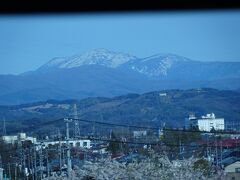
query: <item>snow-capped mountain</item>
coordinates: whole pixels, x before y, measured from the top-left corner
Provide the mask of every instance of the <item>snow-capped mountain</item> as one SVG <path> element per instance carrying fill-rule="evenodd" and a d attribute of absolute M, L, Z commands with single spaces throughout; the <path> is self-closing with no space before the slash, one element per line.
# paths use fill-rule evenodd
<path fill-rule="evenodd" d="M 42 70 L 52 68 L 73 68 L 78 67 L 84 65 L 100 65 L 108 67 L 114 68 L 131 60 L 137 59 L 137 57 L 124 53 L 120 53 L 107 50 L 108 49 L 97 49 L 78 55 L 67 57 L 59 58 L 55 58 L 51 60 L 41 67 L 40 66 L 40 70 Z"/>
<path fill-rule="evenodd" d="M 159 54 L 144 58 L 138 58 L 135 56 L 129 54 L 110 51 L 105 49 L 97 49 L 78 55 L 66 57 L 56 58 L 51 59 L 51 60 L 39 68 L 39 70 L 63 69 L 67 69 L 79 67 L 85 65 L 99 65 L 107 67 L 112 68 L 124 67 L 134 71 L 145 75 L 150 77 L 154 77 L 167 76 L 168 72 L 172 67 L 178 63 L 186 62 L 191 61 L 190 59 L 180 56 L 173 54 Z"/>
<path fill-rule="evenodd" d="M 138 58 L 132 55 L 110 51 L 105 49 L 97 49 L 78 55 L 60 58 L 54 58 L 35 71 L 24 73 L 20 75 L 0 75 L 0 104 L 15 104 L 42 101 L 49 99 L 55 99 L 59 100 L 68 99 L 81 99 L 87 97 L 102 96 L 107 97 L 111 97 L 128 93 L 141 93 L 164 89 L 175 89 L 198 88 L 207 87 L 221 89 L 228 89 L 232 90 L 240 88 L 240 62 L 208 62 L 194 61 L 184 57 L 172 54 L 159 54 L 143 58 Z"/>

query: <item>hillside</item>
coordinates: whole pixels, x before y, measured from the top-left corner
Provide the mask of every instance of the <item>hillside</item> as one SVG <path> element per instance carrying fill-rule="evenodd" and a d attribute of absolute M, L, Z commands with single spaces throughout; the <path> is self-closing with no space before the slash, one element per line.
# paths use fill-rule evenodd
<path fill-rule="evenodd" d="M 31 126 L 38 126 L 43 123 L 61 118 L 68 117 L 73 114 L 73 103 L 77 104 L 79 116 L 83 119 L 94 121 L 99 121 L 132 125 L 143 125 L 158 126 L 164 122 L 169 125 L 177 127 L 183 126 L 184 120 L 188 115 L 190 113 L 194 113 L 198 116 L 213 112 L 215 113 L 217 117 L 225 117 L 226 122 L 239 121 L 240 113 L 240 93 L 236 91 L 228 91 L 205 88 L 206 89 L 174 90 L 157 91 L 141 94 L 130 94 L 109 98 L 98 97 L 94 98 L 88 98 L 77 101 L 78 100 L 67 100 L 63 101 L 51 100 L 29 104 L 25 104 L 16 106 L 0 106 L 0 117 L 5 117 L 8 126 L 11 131 L 19 131 Z M 52 126 L 47 127 L 52 129 Z"/>

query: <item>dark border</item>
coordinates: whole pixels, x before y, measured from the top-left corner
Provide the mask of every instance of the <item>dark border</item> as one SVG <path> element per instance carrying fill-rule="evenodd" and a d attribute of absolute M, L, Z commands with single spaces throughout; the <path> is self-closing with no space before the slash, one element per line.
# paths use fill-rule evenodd
<path fill-rule="evenodd" d="M 140 11 L 168 11 L 175 10 L 173 11 L 182 10 L 208 10 L 231 9 L 240 9 L 239 0 L 193 0 L 189 1 L 185 0 L 110 0 L 80 0 L 76 1 L 70 0 L 47 0 L 49 1 L 43 0 L 2 0 L 0 3 L 0 13 L 7 14 L 17 14 L 22 13 L 26 14 L 31 13 L 64 13 L 99 12 L 120 12 L 129 11 L 133 12 Z"/>

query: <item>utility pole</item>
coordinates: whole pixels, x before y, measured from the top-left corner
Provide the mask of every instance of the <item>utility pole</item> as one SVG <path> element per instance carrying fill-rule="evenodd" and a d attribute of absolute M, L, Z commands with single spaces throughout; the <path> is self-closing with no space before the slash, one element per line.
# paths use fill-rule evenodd
<path fill-rule="evenodd" d="M 49 165 L 48 156 L 48 149 L 46 147 L 46 156 L 47 170 L 47 176 L 49 179 L 50 173 Z"/>
<path fill-rule="evenodd" d="M 17 163 L 15 163 L 15 177 L 14 175 L 15 179 L 16 180 L 17 180 Z"/>
<path fill-rule="evenodd" d="M 36 149 L 36 144 L 34 144 L 33 149 L 33 162 L 34 160 L 33 164 L 34 162 L 33 167 L 33 172 L 32 177 L 33 175 L 33 180 L 37 179 L 37 172 L 36 167 L 37 169 L 37 162 Z"/>
<path fill-rule="evenodd" d="M 28 162 L 28 169 L 29 171 L 28 171 L 30 175 L 30 168 L 31 163 L 30 160 L 30 156 L 31 152 L 30 154 L 30 149 L 28 149 L 28 160 L 27 158 Z"/>
<path fill-rule="evenodd" d="M 93 143 L 95 148 L 96 144 L 95 137 L 96 139 L 95 130 L 95 121 L 94 119 L 93 126 Z"/>
<path fill-rule="evenodd" d="M 207 133 L 207 156 L 208 160 L 210 159 L 209 156 L 210 158 L 209 153 L 209 138 Z"/>
<path fill-rule="evenodd" d="M 179 158 L 181 156 L 182 152 L 182 147 L 181 140 L 179 140 Z"/>
<path fill-rule="evenodd" d="M 33 148 L 32 146 L 30 150 L 31 152 L 30 151 L 31 156 L 30 154 L 31 168 L 31 175 L 33 180 L 34 180 L 34 166 L 32 152 L 33 154 Z"/>
<path fill-rule="evenodd" d="M 6 130 L 5 117 L 3 119 L 3 136 L 7 135 L 6 134 Z"/>
<path fill-rule="evenodd" d="M 23 149 L 23 168 L 24 178 L 26 175 L 25 171 L 26 167 L 26 161 L 25 157 L 26 159 L 25 154 L 25 149 Z"/>
<path fill-rule="evenodd" d="M 33 180 L 34 180 L 34 173 L 33 168 L 34 170 L 33 163 L 33 162 L 32 150 L 33 150 L 31 147 L 31 154 L 30 158 L 31 162 L 31 172 L 30 170 L 32 177 Z"/>
<path fill-rule="evenodd" d="M 2 159 L 0 154 L 0 168 L 4 167 L 2 165 Z"/>
<path fill-rule="evenodd" d="M 109 138 L 111 141 L 112 137 L 112 129 L 110 129 L 110 136 Z"/>
<path fill-rule="evenodd" d="M 216 142 L 216 147 L 215 145 L 216 150 L 215 148 L 216 153 L 215 158 L 216 156 L 216 164 L 218 167 L 218 154 L 217 141 Z"/>
<path fill-rule="evenodd" d="M 68 178 L 71 179 L 71 161 L 70 152 L 69 137 L 69 122 L 73 122 L 71 121 L 73 120 L 66 118 L 64 120 L 66 123 L 66 137 L 67 151 L 67 170 Z"/>
<path fill-rule="evenodd" d="M 220 157 L 221 161 L 220 164 L 222 169 L 222 140 L 220 143 L 221 147 L 220 148 L 220 154 L 221 152 Z"/>
<path fill-rule="evenodd" d="M 9 175 L 9 179 L 11 180 L 11 164 L 9 162 L 8 164 Z"/>
<path fill-rule="evenodd" d="M 63 151 L 61 152 L 62 158 L 62 165 L 66 164 L 66 159 L 65 152 L 65 148 L 60 149 Z"/>
<path fill-rule="evenodd" d="M 59 145 L 58 149 L 59 157 L 59 164 L 60 174 L 62 174 L 62 154 L 61 141 L 61 136 L 60 131 L 58 128 L 58 133 Z"/>
<path fill-rule="evenodd" d="M 37 171 L 36 169 L 37 165 L 37 161 L 36 150 L 36 146 L 34 143 L 34 176 L 33 174 L 34 179 L 37 179 Z"/>
<path fill-rule="evenodd" d="M 20 170 L 19 168 L 20 172 L 23 172 L 23 154 L 22 141 L 20 144 Z"/>
<path fill-rule="evenodd" d="M 40 164 L 39 162 L 40 166 L 40 179 L 42 180 L 43 176 L 43 161 L 42 148 L 42 143 L 41 141 L 41 145 L 39 153 L 39 158 Z"/>
<path fill-rule="evenodd" d="M 93 126 L 93 138 L 95 138 L 95 121 L 94 119 Z"/>
<path fill-rule="evenodd" d="M 2 163 L 1 154 L 0 156 L 0 180 L 3 180 L 4 171 Z"/>
<path fill-rule="evenodd" d="M 161 136 L 161 125 L 158 130 L 158 137 L 160 140 Z"/>

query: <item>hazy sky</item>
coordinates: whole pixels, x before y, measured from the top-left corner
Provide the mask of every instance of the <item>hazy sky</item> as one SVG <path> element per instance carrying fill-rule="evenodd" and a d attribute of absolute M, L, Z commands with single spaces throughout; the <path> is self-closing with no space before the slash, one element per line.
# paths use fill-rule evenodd
<path fill-rule="evenodd" d="M 0 74 L 16 74 L 31 70 L 34 70 L 54 57 L 69 56 L 79 54 L 97 48 L 104 48 L 115 51 L 129 53 L 138 57 L 144 57 L 159 53 L 173 53 L 201 61 L 240 61 L 240 11 L 225 11 L 227 12 L 216 11 L 212 12 L 205 11 L 201 12 L 156 13 L 114 14 L 92 14 L 58 15 L 52 15 L 4 16 L 0 16 Z"/>

